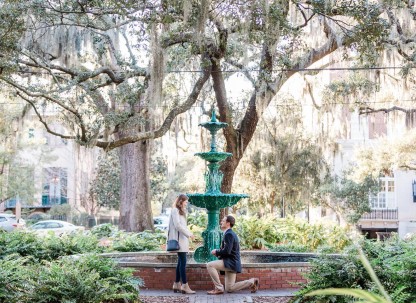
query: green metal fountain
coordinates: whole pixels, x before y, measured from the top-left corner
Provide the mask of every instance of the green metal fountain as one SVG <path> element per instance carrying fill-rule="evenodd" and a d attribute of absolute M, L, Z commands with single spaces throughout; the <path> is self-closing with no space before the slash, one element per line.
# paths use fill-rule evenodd
<path fill-rule="evenodd" d="M 196 249 L 194 255 L 195 262 L 202 263 L 218 259 L 210 253 L 213 249 L 219 249 L 222 238 L 222 232 L 219 227 L 219 213 L 221 208 L 229 207 L 234 205 L 243 198 L 248 198 L 247 194 L 232 194 L 222 193 L 220 190 L 221 183 L 224 175 L 219 171 L 220 163 L 233 155 L 230 153 L 217 151 L 216 144 L 216 133 L 221 129 L 227 126 L 227 123 L 217 121 L 215 112 L 213 110 L 211 120 L 207 122 L 199 124 L 211 133 L 211 150 L 207 152 L 196 153 L 195 155 L 209 162 L 208 169 L 205 174 L 206 188 L 205 193 L 191 193 L 187 194 L 189 198 L 189 203 L 195 206 L 207 209 L 208 217 L 208 224 L 207 228 L 202 234 L 204 245 Z"/>

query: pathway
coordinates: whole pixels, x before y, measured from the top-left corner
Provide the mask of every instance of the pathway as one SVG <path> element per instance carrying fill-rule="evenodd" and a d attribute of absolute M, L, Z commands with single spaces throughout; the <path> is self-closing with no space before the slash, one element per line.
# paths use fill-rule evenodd
<path fill-rule="evenodd" d="M 207 295 L 206 291 L 197 291 L 195 295 L 186 295 L 179 293 L 173 293 L 172 291 L 164 290 L 141 290 L 140 292 L 141 296 L 158 297 L 175 297 L 180 296 L 189 298 L 189 303 L 253 303 L 253 297 L 268 297 L 271 299 L 267 302 L 278 302 L 277 297 L 283 297 L 292 296 L 295 290 L 291 289 L 287 290 L 283 289 L 284 290 L 266 291 L 260 290 L 254 294 L 246 291 L 242 291 L 238 293 L 227 293 L 220 295 Z M 274 301 L 273 298 L 277 298 Z"/>

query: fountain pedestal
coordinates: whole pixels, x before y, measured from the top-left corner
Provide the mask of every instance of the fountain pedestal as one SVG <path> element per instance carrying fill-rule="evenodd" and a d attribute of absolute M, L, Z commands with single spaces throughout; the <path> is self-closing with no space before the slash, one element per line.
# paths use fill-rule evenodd
<path fill-rule="evenodd" d="M 210 121 L 199 125 L 209 130 L 211 135 L 211 150 L 208 152 L 197 153 L 196 155 L 209 162 L 207 171 L 205 174 L 206 188 L 205 193 L 188 193 L 189 203 L 195 206 L 207 209 L 208 215 L 208 224 L 207 228 L 202 234 L 204 245 L 195 250 L 194 258 L 196 262 L 203 263 L 218 259 L 210 253 L 213 249 L 219 249 L 223 234 L 219 227 L 219 213 L 221 208 L 229 207 L 235 205 L 240 199 L 249 197 L 244 194 L 227 194 L 220 191 L 221 183 L 224 175 L 219 171 L 220 163 L 232 155 L 231 153 L 222 152 L 218 152 L 216 148 L 216 133 L 222 128 L 226 127 L 227 123 L 220 122 L 216 120 L 215 112 L 214 110 Z"/>

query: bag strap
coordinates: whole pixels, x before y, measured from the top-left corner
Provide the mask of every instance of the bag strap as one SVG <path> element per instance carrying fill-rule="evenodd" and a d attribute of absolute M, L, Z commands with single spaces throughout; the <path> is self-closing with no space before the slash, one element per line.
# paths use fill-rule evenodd
<path fill-rule="evenodd" d="M 167 239 L 169 240 L 169 236 L 172 222 L 173 221 L 172 218 L 172 214 L 171 212 L 169 222 L 168 237 Z M 177 237 L 179 243 L 179 229 L 178 231 L 178 239 Z"/>

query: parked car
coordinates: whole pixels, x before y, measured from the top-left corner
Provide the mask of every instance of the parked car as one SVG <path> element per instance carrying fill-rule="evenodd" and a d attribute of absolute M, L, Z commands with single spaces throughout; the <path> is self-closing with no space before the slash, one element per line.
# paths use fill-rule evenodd
<path fill-rule="evenodd" d="M 157 216 L 153 218 L 154 220 L 154 225 L 155 229 L 163 230 L 167 230 L 168 228 L 169 221 L 169 217 L 165 215 L 160 215 L 162 216 Z"/>
<path fill-rule="evenodd" d="M 8 214 L 0 213 L 0 230 L 9 231 L 7 232 L 12 231 L 15 229 L 23 228 L 25 226 L 25 222 L 23 219 L 19 219 L 19 222 L 17 222 L 17 220 L 16 216 L 12 214 Z"/>
<path fill-rule="evenodd" d="M 52 233 L 58 236 L 60 236 L 64 234 L 68 234 L 79 231 L 83 231 L 85 228 L 82 226 L 77 226 L 67 222 L 58 220 L 44 220 L 36 223 L 29 227 L 29 230 L 33 231 L 35 234 L 42 235 L 46 235 L 50 233 Z"/>

